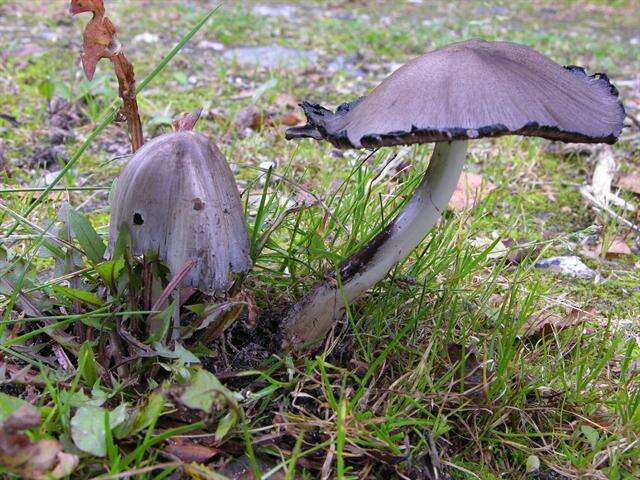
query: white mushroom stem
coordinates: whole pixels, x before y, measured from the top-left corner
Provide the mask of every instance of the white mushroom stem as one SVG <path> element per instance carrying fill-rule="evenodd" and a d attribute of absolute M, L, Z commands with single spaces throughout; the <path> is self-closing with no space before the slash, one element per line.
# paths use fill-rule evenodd
<path fill-rule="evenodd" d="M 350 304 L 387 275 L 390 270 L 416 248 L 440 217 L 455 189 L 464 164 L 467 147 L 467 140 L 437 143 L 423 179 L 411 198 L 397 216 L 377 235 L 360 250 L 343 262 L 340 268 L 341 289 L 335 278 L 330 278 L 315 286 L 299 301 L 287 310 L 282 321 L 281 336 L 283 348 L 301 348 L 308 342 L 322 337 L 343 314 L 346 304 Z"/>

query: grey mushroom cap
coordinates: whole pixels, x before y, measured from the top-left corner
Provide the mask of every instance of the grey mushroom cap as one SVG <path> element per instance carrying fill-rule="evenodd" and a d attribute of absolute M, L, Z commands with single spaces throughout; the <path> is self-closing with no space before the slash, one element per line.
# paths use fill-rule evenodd
<path fill-rule="evenodd" d="M 232 281 L 232 273 L 246 272 L 251 266 L 248 235 L 244 222 L 241 200 L 231 170 L 219 149 L 201 134 L 191 131 L 181 131 L 160 136 L 146 143 L 132 158 L 122 172 L 117 182 L 112 202 L 110 229 L 110 251 L 114 247 L 121 225 L 126 224 L 131 232 L 133 255 L 142 255 L 154 250 L 167 263 L 171 273 L 175 274 L 189 261 L 196 262 L 182 282 L 207 292 L 222 292 L 228 289 Z"/>
<path fill-rule="evenodd" d="M 583 68 L 574 66 L 564 67 L 528 47 L 514 43 L 472 40 L 449 45 L 412 60 L 395 71 L 367 96 L 341 105 L 334 113 L 319 105 L 306 102 L 301 103 L 308 120 L 307 126 L 287 129 L 286 139 L 307 137 L 330 142 L 340 148 L 373 148 L 381 146 L 472 139 L 513 134 L 539 137 L 566 142 L 614 143 L 621 133 L 625 112 L 618 98 L 618 92 L 604 73 L 588 76 Z"/>

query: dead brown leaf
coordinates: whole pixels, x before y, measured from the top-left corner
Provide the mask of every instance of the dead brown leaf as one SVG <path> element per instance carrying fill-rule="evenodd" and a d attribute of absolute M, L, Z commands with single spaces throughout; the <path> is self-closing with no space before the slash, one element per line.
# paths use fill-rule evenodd
<path fill-rule="evenodd" d="M 302 115 L 297 112 L 292 112 L 282 115 L 279 119 L 280 123 L 286 126 L 295 126 L 303 124 L 305 120 Z"/>
<path fill-rule="evenodd" d="M 165 447 L 164 451 L 168 454 L 173 455 L 184 462 L 191 463 L 191 462 L 204 463 L 216 455 L 220 451 L 214 448 L 199 444 L 183 439 L 171 440 L 171 443 Z"/>
<path fill-rule="evenodd" d="M 202 113 L 202 107 L 192 112 L 184 112 L 173 119 L 172 125 L 174 131 L 189 131 L 193 130 Z"/>
<path fill-rule="evenodd" d="M 279 93 L 275 100 L 275 104 L 278 108 L 282 109 L 291 108 L 296 108 L 299 102 L 297 98 L 291 94 L 283 93 Z"/>
<path fill-rule="evenodd" d="M 464 372 L 459 371 L 456 377 L 460 380 L 464 379 L 465 384 L 472 386 L 480 385 L 483 381 L 483 373 L 482 364 L 478 361 L 475 347 L 471 346 L 466 348 L 459 344 L 450 342 L 447 348 L 447 352 L 449 359 L 453 365 L 464 363 Z"/>
<path fill-rule="evenodd" d="M 491 191 L 495 189 L 495 185 L 485 180 L 482 175 L 470 172 L 462 172 L 457 184 L 456 188 L 449 202 L 449 207 L 457 211 L 462 211 L 474 207 L 478 201 L 483 200 Z"/>
<path fill-rule="evenodd" d="M 593 315 L 590 311 L 576 308 L 569 307 L 565 314 L 563 315 L 547 311 L 541 313 L 528 319 L 523 328 L 522 336 L 536 339 L 568 328 L 577 326 L 587 320 Z"/>
<path fill-rule="evenodd" d="M 57 479 L 69 476 L 77 467 L 79 460 L 77 456 L 63 452 L 61 444 L 55 440 L 43 439 L 35 443 L 22 431 L 39 427 L 41 418 L 40 414 L 35 408 L 25 404 L 8 417 L 0 426 L 0 464 L 22 479 L 33 480 Z"/>
<path fill-rule="evenodd" d="M 640 194 L 640 174 L 637 173 L 633 174 L 624 174 L 620 176 L 616 185 L 618 188 L 638 194 Z"/>
<path fill-rule="evenodd" d="M 250 105 L 237 112 L 235 117 L 234 122 L 237 127 L 241 129 L 250 128 L 254 130 L 260 129 L 263 124 L 265 119 L 265 115 L 259 108 L 254 105 Z"/>
<path fill-rule="evenodd" d="M 597 246 L 595 253 L 599 256 L 603 256 L 607 258 L 614 258 L 631 255 L 632 253 L 631 249 L 623 238 L 619 236 L 615 236 L 609 243 L 606 247 L 606 252 L 605 249 L 605 245 L 601 239 Z"/>

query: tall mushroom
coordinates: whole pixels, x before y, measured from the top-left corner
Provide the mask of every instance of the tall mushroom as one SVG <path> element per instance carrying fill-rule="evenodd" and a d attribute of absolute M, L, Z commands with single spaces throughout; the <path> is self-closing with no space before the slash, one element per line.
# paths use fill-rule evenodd
<path fill-rule="evenodd" d="M 344 301 L 352 302 L 385 276 L 393 266 L 406 257 L 427 234 L 447 206 L 463 167 L 468 140 L 506 135 L 536 136 L 565 142 L 614 143 L 621 132 L 625 114 L 616 89 L 604 74 L 587 75 L 581 67 L 563 67 L 528 47 L 512 43 L 472 40 L 450 45 L 412 60 L 394 72 L 367 96 L 339 106 L 335 113 L 315 104 L 301 103 L 308 120 L 307 126 L 287 129 L 287 139 L 310 138 L 329 141 L 338 148 L 372 148 L 386 146 L 436 142 L 433 154 L 422 181 L 399 214 L 360 250 L 344 261 L 339 269 L 342 292 L 338 291 L 335 277 L 318 284 L 284 314 L 281 329 L 283 347 L 295 347 L 324 335 L 344 310 Z"/>
<path fill-rule="evenodd" d="M 159 136 L 145 144 L 131 159 L 118 178 L 112 203 L 110 226 L 110 246 L 112 250 L 123 224 L 127 225 L 131 233 L 133 254 L 138 256 L 154 250 L 161 260 L 165 259 L 173 276 L 187 263 L 192 261 L 196 263 L 183 279 L 183 284 L 193 286 L 204 292 L 225 292 L 230 286 L 233 273 L 246 272 L 251 266 L 248 235 L 244 222 L 242 205 L 233 175 L 222 153 L 207 138 L 191 129 L 197 118 L 186 116 L 174 123 L 179 131 Z"/>

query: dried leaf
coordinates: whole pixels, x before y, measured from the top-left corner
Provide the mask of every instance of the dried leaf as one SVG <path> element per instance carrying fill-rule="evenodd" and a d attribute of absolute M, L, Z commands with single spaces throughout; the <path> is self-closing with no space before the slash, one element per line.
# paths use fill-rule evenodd
<path fill-rule="evenodd" d="M 616 185 L 618 188 L 638 194 L 640 194 L 640 174 L 624 174 L 620 176 Z"/>
<path fill-rule="evenodd" d="M 215 472 L 203 465 L 199 465 L 195 463 L 184 465 L 184 471 L 191 479 L 196 480 L 231 480 L 230 478 L 224 475 Z M 234 477 L 234 480 L 237 480 L 241 477 Z"/>
<path fill-rule="evenodd" d="M 23 404 L 0 424 L 0 465 L 21 478 L 31 480 L 59 479 L 68 476 L 75 470 L 79 461 L 77 456 L 62 452 L 61 444 L 55 440 L 45 439 L 33 443 L 27 435 L 20 432 L 23 430 L 36 428 L 40 425 L 41 415 L 35 408 L 28 404 Z"/>
<path fill-rule="evenodd" d="M 165 447 L 164 451 L 176 457 L 184 462 L 191 463 L 191 462 L 204 463 L 216 455 L 219 451 L 216 449 L 181 439 L 179 440 L 172 440 L 170 444 Z"/>
<path fill-rule="evenodd" d="M 128 61 L 116 36 L 116 28 L 105 14 L 103 0 L 71 0 L 69 12 L 73 15 L 88 12 L 93 14 L 83 33 L 83 52 L 81 57 L 84 71 L 88 79 L 92 80 L 98 62 L 103 58 L 109 59 L 113 64 L 115 72 L 119 85 L 119 94 L 123 102 L 120 112 L 127 120 L 133 153 L 139 149 L 144 142 L 141 123 L 138 112 L 138 107 L 135 94 L 136 90 L 134 70 L 132 64 Z"/>
<path fill-rule="evenodd" d="M 598 256 L 602 256 L 604 251 L 604 256 L 608 258 L 612 258 L 631 255 L 632 253 L 631 249 L 623 238 L 618 236 L 614 236 L 614 237 L 606 246 L 606 250 L 605 252 L 605 246 L 601 239 L 596 248 L 596 253 Z"/>
<path fill-rule="evenodd" d="M 250 128 L 254 130 L 260 129 L 264 122 L 265 116 L 263 112 L 259 108 L 254 105 L 250 105 L 237 112 L 234 122 L 237 128 L 242 129 Z"/>
<path fill-rule="evenodd" d="M 296 126 L 305 123 L 305 119 L 297 112 L 293 112 L 282 115 L 279 119 L 280 123 L 286 126 Z"/>
<path fill-rule="evenodd" d="M 299 100 L 294 96 L 290 94 L 285 93 L 281 93 L 277 95 L 275 100 L 275 104 L 278 108 L 282 109 L 289 108 L 296 108 L 299 102 Z"/>
<path fill-rule="evenodd" d="M 450 343 L 447 348 L 447 353 L 452 364 L 464 365 L 464 371 L 460 370 L 457 374 L 457 378 L 461 381 L 464 377 L 464 383 L 473 386 L 481 384 L 483 382 L 482 367 L 476 356 L 476 349 L 472 346 L 466 348 L 459 344 L 455 343 Z"/>
<path fill-rule="evenodd" d="M 454 210 L 461 211 L 474 207 L 478 201 L 483 200 L 496 187 L 491 182 L 485 181 L 482 175 L 470 172 L 462 172 L 457 184 L 456 188 L 449 202 L 449 207 Z"/>
<path fill-rule="evenodd" d="M 559 331 L 576 326 L 586 321 L 591 312 L 588 311 L 570 307 L 567 312 L 562 316 L 551 312 L 543 312 L 526 320 L 523 330 L 522 336 L 535 338 L 552 334 L 555 331 Z"/>
<path fill-rule="evenodd" d="M 172 124 L 174 131 L 190 131 L 194 128 L 202 113 L 202 107 L 192 112 L 185 112 L 180 115 L 173 120 Z"/>

